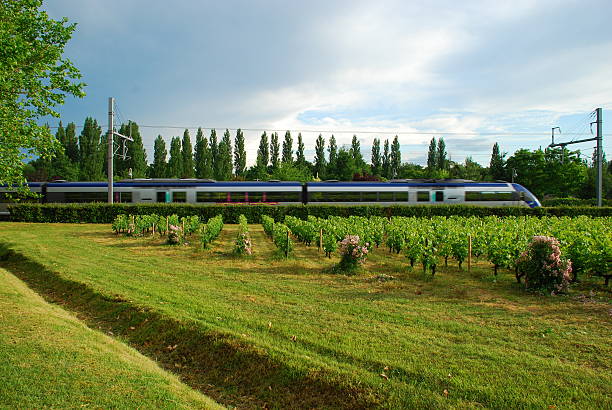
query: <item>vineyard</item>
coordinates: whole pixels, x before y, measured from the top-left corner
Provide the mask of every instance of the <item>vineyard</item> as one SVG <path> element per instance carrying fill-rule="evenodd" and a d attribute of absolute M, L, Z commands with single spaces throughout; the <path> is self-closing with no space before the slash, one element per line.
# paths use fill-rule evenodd
<path fill-rule="evenodd" d="M 349 236 L 358 238 L 360 246 L 364 246 L 369 251 L 390 252 L 404 256 L 409 267 L 422 266 L 423 270 L 434 275 L 440 266 L 455 263 L 461 268 L 467 264 L 469 269 L 473 258 L 490 262 L 495 276 L 501 268 L 514 270 L 519 283 L 522 275 L 518 268 L 517 262 L 533 236 L 555 237 L 559 242 L 561 252 L 572 261 L 574 280 L 583 274 L 604 276 L 608 282 L 612 268 L 612 225 L 609 218 L 575 217 L 461 217 L 457 216 L 424 218 L 408 217 L 330 217 L 326 219 L 310 216 L 305 220 L 286 215 L 284 223 L 275 222 L 273 218 L 262 215 L 262 226 L 264 231 L 281 253 L 288 257 L 294 249 L 294 239 L 306 246 L 316 245 L 328 258 L 337 252 L 341 241 Z M 129 236 L 156 235 L 168 235 L 168 243 L 179 244 L 187 235 L 199 235 L 202 248 L 206 248 L 219 234 L 224 226 L 220 214 L 202 224 L 197 216 L 188 217 L 148 215 L 118 215 L 112 225 L 112 230 Z M 236 241 L 235 254 L 251 254 L 253 245 L 249 234 L 248 221 L 244 215 L 239 215 L 240 228 Z"/>

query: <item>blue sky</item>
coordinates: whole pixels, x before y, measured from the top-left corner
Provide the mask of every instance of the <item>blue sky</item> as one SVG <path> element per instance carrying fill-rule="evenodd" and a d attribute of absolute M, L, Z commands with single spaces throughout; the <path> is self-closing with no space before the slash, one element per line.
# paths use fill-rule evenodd
<path fill-rule="evenodd" d="M 130 0 L 48 0 L 43 6 L 53 18 L 65 17 L 79 24 L 65 53 L 82 72 L 87 94 L 84 99 L 70 99 L 59 109 L 63 123 L 74 121 L 80 126 L 87 115 L 106 125 L 108 96 L 116 97 L 121 118 L 149 126 L 175 126 L 179 129 L 146 127 L 140 128 L 151 161 L 153 139 L 161 133 L 167 142 L 187 127 L 236 128 L 303 131 L 308 156 L 312 156 L 318 129 L 328 141 L 332 131 L 341 145 L 350 143 L 354 130 L 368 159 L 372 137 L 390 138 L 399 132 L 403 160 L 424 164 L 430 138 L 444 136 L 451 159 L 461 161 L 468 155 L 486 166 L 494 142 L 499 141 L 503 151 L 511 153 L 520 147 L 533 149 L 550 144 L 550 127 L 561 126 L 563 141 L 578 137 L 571 133 L 589 133 L 589 113 L 597 107 L 604 107 L 604 134 L 612 108 L 612 27 L 607 20 L 612 13 L 612 1 L 511 1 L 505 5 L 492 1 L 325 1 L 237 0 L 215 1 L 189 0 L 160 1 Z M 246 131 L 248 163 L 253 163 L 261 131 Z M 590 157 L 594 142 L 574 146 Z M 604 137 L 606 152 L 612 146 Z"/>

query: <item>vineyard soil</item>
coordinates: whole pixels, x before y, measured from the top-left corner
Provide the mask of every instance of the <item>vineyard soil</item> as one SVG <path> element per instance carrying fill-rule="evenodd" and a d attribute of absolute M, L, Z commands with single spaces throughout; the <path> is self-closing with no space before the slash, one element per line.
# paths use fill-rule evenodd
<path fill-rule="evenodd" d="M 490 263 L 478 260 L 470 272 L 451 259 L 447 268 L 441 259 L 434 279 L 417 265 L 411 270 L 408 259 L 382 247 L 371 251 L 361 273 L 350 277 L 326 273 L 338 260 L 337 253 L 328 259 L 314 247 L 296 242 L 291 256 L 286 260 L 258 225 L 249 225 L 253 255 L 237 256 L 232 252 L 238 231 L 236 225 L 225 225 L 220 236 L 203 251 L 195 237 L 182 246 L 166 246 L 163 238 L 130 238 L 112 234 L 109 225 L 0 223 L 0 243 L 13 250 L 13 256 L 0 264 L 55 301 L 63 297 L 53 282 L 62 283 L 64 294 L 70 295 L 69 286 L 81 286 L 107 299 L 119 301 L 121 308 L 135 312 L 132 321 L 147 313 L 208 340 L 209 344 L 183 341 L 200 352 L 185 355 L 177 371 L 184 380 L 224 404 L 264 403 L 269 406 L 319 407 L 331 403 L 336 407 L 378 406 L 395 408 L 508 407 L 611 408 L 612 369 L 608 360 L 612 355 L 611 293 L 598 281 L 585 280 L 565 296 L 552 297 L 526 293 L 516 281 L 512 272 L 501 269 L 495 278 Z M 197 362 L 207 348 L 225 352 L 233 350 L 232 362 L 222 375 L 223 363 Z M 76 310 L 85 309 L 94 323 L 97 315 L 92 296 L 83 297 L 79 290 L 78 302 L 62 301 Z M 130 339 L 129 329 L 120 335 L 148 354 L 146 340 Z M 106 325 L 123 330 L 124 326 L 107 320 Z"/>

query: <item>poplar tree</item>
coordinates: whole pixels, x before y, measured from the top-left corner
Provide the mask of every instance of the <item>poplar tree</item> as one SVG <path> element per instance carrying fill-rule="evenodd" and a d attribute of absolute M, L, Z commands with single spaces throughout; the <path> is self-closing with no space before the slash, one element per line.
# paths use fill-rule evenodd
<path fill-rule="evenodd" d="M 49 177 L 55 177 L 67 180 L 74 180 L 78 179 L 78 166 L 70 161 L 66 154 L 66 146 L 67 142 L 66 137 L 65 130 L 60 120 L 58 128 L 55 135 L 55 139 L 61 143 L 62 147 L 56 151 L 55 155 L 51 160 L 49 164 L 46 160 L 44 167 L 48 166 L 47 173 Z"/>
<path fill-rule="evenodd" d="M 444 139 L 441 136 L 438 140 L 437 150 L 436 155 L 436 165 L 438 169 L 442 170 L 446 170 L 448 167 L 448 162 Z"/>
<path fill-rule="evenodd" d="M 138 125 L 135 122 L 129 121 L 127 127 L 127 132 L 121 134 L 132 137 L 133 141 L 127 141 L 126 144 L 128 148 L 128 158 L 126 163 L 128 170 L 132 168 L 132 178 L 145 178 L 148 166 L 146 153 L 140 133 Z M 101 151 L 103 156 L 105 159 L 104 150 Z"/>
<path fill-rule="evenodd" d="M 280 160 L 280 146 L 278 138 L 278 133 L 275 132 L 271 134 L 270 141 L 270 160 L 272 171 L 273 173 L 279 168 Z"/>
<path fill-rule="evenodd" d="M 260 142 L 257 154 L 256 167 L 261 171 L 267 172 L 267 169 L 269 161 L 269 151 L 268 138 L 266 132 L 264 131 L 260 138 Z"/>
<path fill-rule="evenodd" d="M 381 164 L 380 143 L 380 139 L 374 138 L 372 146 L 371 157 L 371 166 L 372 174 L 377 176 L 381 176 Z"/>
<path fill-rule="evenodd" d="M 298 144 L 296 154 L 296 164 L 301 167 L 306 167 L 307 165 L 307 160 L 306 162 L 304 151 L 305 147 L 302 138 L 301 133 L 299 133 L 298 136 Z"/>
<path fill-rule="evenodd" d="M 183 135 L 182 146 L 182 167 L 183 165 L 182 176 L 184 178 L 193 178 L 195 174 L 194 173 L 194 168 L 193 151 L 189 132 L 186 128 Z"/>
<path fill-rule="evenodd" d="M 389 143 L 388 139 L 386 139 L 384 144 L 384 148 L 382 160 L 382 176 L 388 179 L 389 178 L 391 173 L 390 170 L 390 160 Z"/>
<path fill-rule="evenodd" d="M 316 141 L 315 150 L 314 169 L 316 177 L 323 180 L 326 176 L 326 170 L 325 147 L 325 140 L 320 133 Z"/>
<path fill-rule="evenodd" d="M 365 162 L 363 158 L 362 154 L 360 150 L 360 143 L 355 134 L 352 139 L 351 145 L 350 152 L 353 157 L 355 165 L 359 172 L 364 168 Z"/>
<path fill-rule="evenodd" d="M 151 167 L 151 178 L 165 178 L 167 175 L 167 151 L 165 142 L 162 136 L 158 135 L 154 142 L 154 152 L 153 163 Z"/>
<path fill-rule="evenodd" d="M 65 132 L 66 144 L 65 148 L 67 157 L 75 164 L 79 164 L 79 148 L 78 139 L 76 133 L 76 128 L 75 123 L 71 122 L 66 127 Z"/>
<path fill-rule="evenodd" d="M 246 161 L 245 140 L 243 132 L 239 128 L 236 134 L 234 148 L 234 171 L 236 176 L 240 177 L 244 177 L 246 170 Z"/>
<path fill-rule="evenodd" d="M 198 178 L 207 179 L 214 178 L 212 167 L 212 158 L 207 138 L 205 137 L 201 128 L 199 128 L 196 137 L 196 143 L 194 160 L 195 162 L 196 177 Z"/>
<path fill-rule="evenodd" d="M 435 137 L 432 137 L 429 147 L 428 151 L 427 164 L 428 171 L 432 171 L 438 169 L 437 158 L 437 147 Z"/>
<path fill-rule="evenodd" d="M 168 164 L 168 169 L 167 176 L 170 178 L 180 178 L 183 171 L 182 156 L 181 145 L 181 141 L 180 137 L 173 137 L 171 141 L 170 150 L 170 158 Z"/>
<path fill-rule="evenodd" d="M 501 154 L 499 144 L 496 142 L 493 147 L 492 152 L 489 169 L 490 174 L 494 180 L 503 180 L 505 176 L 505 162 L 504 158 L 506 154 Z"/>
<path fill-rule="evenodd" d="M 102 151 L 100 145 L 100 141 L 101 129 L 98 125 L 96 120 L 88 116 L 85 120 L 84 126 L 79 138 L 79 143 L 80 151 L 79 156 L 81 160 L 80 179 L 84 181 L 92 181 L 101 180 L 103 176 L 102 169 L 103 164 Z"/>
<path fill-rule="evenodd" d="M 285 134 L 282 146 L 282 162 L 285 164 L 289 164 L 293 163 L 293 140 L 290 131 L 288 130 Z"/>
<path fill-rule="evenodd" d="M 329 161 L 327 167 L 327 179 L 333 178 L 335 179 L 339 178 L 339 174 L 340 170 L 338 168 L 338 150 L 336 140 L 333 134 L 329 142 L 328 153 L 328 157 Z"/>
<path fill-rule="evenodd" d="M 209 140 L 212 161 L 211 164 L 212 171 L 212 175 L 216 178 L 218 172 L 217 170 L 218 166 L 217 162 L 219 153 L 218 145 L 218 141 L 216 133 L 216 130 L 212 129 L 210 135 L 210 142 Z"/>
<path fill-rule="evenodd" d="M 219 157 L 217 161 L 217 179 L 224 181 L 230 180 L 232 175 L 232 149 L 230 132 L 227 128 L 223 136 L 221 141 L 218 146 L 218 155 Z"/>
<path fill-rule="evenodd" d="M 401 156 L 400 145 L 398 140 L 398 136 L 396 135 L 393 141 L 391 146 L 390 161 L 390 170 L 391 178 L 397 178 L 401 164 Z"/>

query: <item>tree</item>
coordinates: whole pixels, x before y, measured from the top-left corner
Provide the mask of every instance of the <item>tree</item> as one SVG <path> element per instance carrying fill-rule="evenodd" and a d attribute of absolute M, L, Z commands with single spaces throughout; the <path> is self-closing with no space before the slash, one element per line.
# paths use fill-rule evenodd
<path fill-rule="evenodd" d="M 371 170 L 373 175 L 377 176 L 381 176 L 382 166 L 382 160 L 380 150 L 380 139 L 374 138 L 372 146 L 371 157 Z"/>
<path fill-rule="evenodd" d="M 282 147 L 282 162 L 285 163 L 293 163 L 293 140 L 290 131 L 286 131 L 283 142 Z"/>
<path fill-rule="evenodd" d="M 127 128 L 127 133 L 124 134 L 132 137 L 133 141 L 127 141 L 128 153 L 129 158 L 127 162 L 128 169 L 131 169 L 133 178 L 142 178 L 146 177 L 147 166 L 147 156 L 139 130 L 138 126 L 134 121 L 129 121 Z M 104 156 L 104 147 L 103 146 L 100 154 Z"/>
<path fill-rule="evenodd" d="M 355 162 L 354 155 L 350 150 L 348 152 L 345 148 L 341 148 L 338 153 L 337 157 L 337 161 L 338 179 L 344 181 L 351 181 L 354 175 L 359 172 Z"/>
<path fill-rule="evenodd" d="M 453 163 L 450 169 L 450 177 L 454 178 L 472 180 L 477 181 L 482 179 L 486 170 L 480 165 L 476 162 L 469 156 L 467 156 L 463 164 L 457 163 Z"/>
<path fill-rule="evenodd" d="M 210 148 L 212 161 L 211 164 L 212 174 L 214 178 L 217 178 L 218 172 L 218 165 L 217 161 L 219 156 L 218 139 L 217 141 L 216 129 L 212 129 L 210 135 Z"/>
<path fill-rule="evenodd" d="M 212 159 L 210 150 L 206 136 L 205 138 L 201 128 L 198 128 L 196 138 L 196 142 L 194 158 L 196 175 L 197 178 L 208 179 L 214 177 L 212 167 Z"/>
<path fill-rule="evenodd" d="M 448 162 L 444 139 L 441 136 L 438 140 L 437 150 L 436 155 L 436 168 L 440 170 L 447 170 L 448 168 Z"/>
<path fill-rule="evenodd" d="M 67 156 L 71 162 L 78 165 L 79 161 L 79 150 L 78 139 L 76 135 L 76 127 L 75 123 L 71 122 L 66 127 L 65 132 L 66 144 L 65 148 L 65 152 Z"/>
<path fill-rule="evenodd" d="M 260 138 L 260 142 L 257 154 L 256 166 L 260 171 L 267 172 L 267 169 L 269 161 L 269 148 L 267 135 L 265 131 L 264 131 Z"/>
<path fill-rule="evenodd" d="M 500 148 L 498 143 L 496 142 L 493 147 L 492 152 L 489 169 L 492 179 L 497 180 L 501 180 L 505 179 L 506 172 L 505 165 L 505 159 L 506 154 L 500 152 Z"/>
<path fill-rule="evenodd" d="M 432 137 L 432 138 L 429 145 L 427 161 L 427 166 L 428 172 L 432 172 L 438 169 L 437 159 L 437 147 L 435 137 Z"/>
<path fill-rule="evenodd" d="M 382 160 L 382 176 L 388 179 L 389 178 L 391 177 L 390 164 L 390 160 L 389 143 L 388 139 L 386 139 L 384 145 L 384 150 Z"/>
<path fill-rule="evenodd" d="M 182 167 L 183 165 L 182 176 L 184 178 L 193 178 L 195 174 L 194 171 L 194 166 L 193 153 L 192 146 L 188 129 L 185 129 L 183 136 L 182 145 Z"/>
<path fill-rule="evenodd" d="M 361 170 L 364 167 L 365 163 L 362 154 L 360 150 L 360 143 L 355 134 L 353 136 L 351 144 L 350 152 L 353 157 L 355 164 L 356 167 Z"/>
<path fill-rule="evenodd" d="M 245 140 L 243 132 L 239 128 L 236 134 L 234 148 L 234 172 L 237 177 L 244 177 L 246 170 L 246 161 Z"/>
<path fill-rule="evenodd" d="M 103 179 L 103 151 L 100 146 L 101 129 L 98 125 L 96 120 L 88 116 L 85 121 L 83 129 L 79 138 L 80 155 L 79 156 L 81 160 L 80 177 L 83 181 L 94 181 Z"/>
<path fill-rule="evenodd" d="M 325 147 L 325 141 L 321 134 L 320 134 L 316 140 L 315 151 L 314 168 L 315 176 L 321 179 L 325 179 L 326 175 L 326 170 Z"/>
<path fill-rule="evenodd" d="M 218 146 L 218 153 L 219 157 L 217 161 L 217 179 L 222 181 L 226 181 L 231 179 L 233 166 L 232 165 L 232 152 L 231 137 L 230 133 L 227 128 L 222 139 Z"/>
<path fill-rule="evenodd" d="M 397 178 L 401 164 L 401 156 L 400 145 L 398 140 L 398 136 L 396 135 L 393 141 L 391 146 L 390 161 L 390 168 L 391 178 Z"/>
<path fill-rule="evenodd" d="M 327 179 L 335 179 L 339 178 L 338 173 L 338 167 L 337 163 L 338 151 L 336 140 L 333 134 L 329 140 L 328 155 L 328 159 L 329 159 L 327 167 Z"/>
<path fill-rule="evenodd" d="M 280 166 L 275 172 L 271 174 L 271 178 L 283 181 L 294 181 L 307 182 L 312 180 L 312 176 L 309 170 L 304 167 L 300 167 L 296 164 L 290 163 L 283 163 L 281 162 Z"/>
<path fill-rule="evenodd" d="M 154 154 L 153 163 L 151 167 L 150 173 L 150 177 L 155 178 L 163 178 L 167 176 L 167 164 L 166 160 L 167 156 L 167 151 L 165 142 L 162 136 L 158 135 L 154 142 Z"/>
<path fill-rule="evenodd" d="M 51 158 L 60 148 L 60 142 L 52 137 L 49 127 L 38 125 L 37 120 L 46 116 L 60 117 L 54 107 L 64 103 L 66 96 L 83 97 L 84 84 L 76 81 L 82 76 L 70 60 L 62 57 L 66 45 L 77 25 L 68 23 L 67 19 L 56 20 L 50 19 L 47 13 L 41 10 L 42 0 L 0 0 L 0 184 L 17 185 L 20 192 L 30 194 L 29 189 L 24 185 L 26 180 L 23 172 L 27 158 L 40 157 L 44 159 Z"/>
<path fill-rule="evenodd" d="M 180 137 L 173 137 L 171 141 L 170 148 L 170 157 L 168 165 L 167 177 L 172 178 L 180 178 L 183 171 L 181 141 Z"/>
<path fill-rule="evenodd" d="M 278 133 L 275 132 L 271 134 L 270 143 L 270 160 L 272 171 L 273 173 L 279 167 L 280 161 L 280 146 L 278 138 Z"/>
<path fill-rule="evenodd" d="M 304 151 L 305 147 L 302 138 L 301 133 L 299 133 L 298 136 L 298 147 L 296 153 L 296 164 L 300 167 L 307 167 L 308 165 L 307 160 L 306 162 Z"/>

